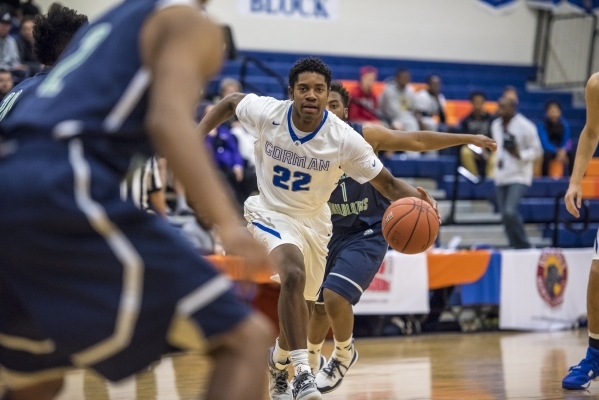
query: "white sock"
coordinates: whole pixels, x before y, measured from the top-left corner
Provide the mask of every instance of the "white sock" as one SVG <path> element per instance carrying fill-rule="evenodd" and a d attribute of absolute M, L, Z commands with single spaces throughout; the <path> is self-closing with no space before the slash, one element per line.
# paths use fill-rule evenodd
<path fill-rule="evenodd" d="M 282 349 L 279 345 L 279 340 L 277 337 L 275 348 L 273 352 L 273 361 L 276 363 L 283 364 L 287 364 L 290 353 L 288 350 L 286 350 Z"/>
<path fill-rule="evenodd" d="M 352 356 L 353 340 L 353 336 L 347 340 L 342 342 L 338 342 L 335 338 L 335 345 L 334 354 L 336 358 L 345 360 L 349 360 Z"/>
<path fill-rule="evenodd" d="M 315 344 L 311 343 L 308 340 L 308 358 L 310 367 L 314 370 L 318 368 L 320 365 L 320 359 L 321 351 L 324 341 L 323 342 L 319 344 Z"/>
<path fill-rule="evenodd" d="M 179 194 L 177 194 L 176 199 L 176 208 L 179 210 L 189 209 L 190 208 L 187 203 L 185 195 Z"/>
<path fill-rule="evenodd" d="M 298 375 L 302 372 L 307 371 L 311 373 L 311 371 L 308 360 L 308 349 L 297 349 L 299 350 L 294 350 L 289 353 L 291 361 L 295 370 L 295 374 Z"/>

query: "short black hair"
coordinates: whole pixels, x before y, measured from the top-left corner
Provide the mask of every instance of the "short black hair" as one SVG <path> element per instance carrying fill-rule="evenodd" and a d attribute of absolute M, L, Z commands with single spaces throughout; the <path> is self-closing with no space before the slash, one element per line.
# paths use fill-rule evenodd
<path fill-rule="evenodd" d="M 474 91 L 476 92 L 471 92 L 469 96 L 470 101 L 473 101 L 475 97 L 483 97 L 484 100 L 488 99 L 487 98 L 485 93 L 480 91 Z"/>
<path fill-rule="evenodd" d="M 333 81 L 330 86 L 330 90 L 337 93 L 341 96 L 344 108 L 347 108 L 349 105 L 350 97 L 349 93 L 342 83 L 338 81 Z"/>
<path fill-rule="evenodd" d="M 88 19 L 86 15 L 78 14 L 75 10 L 64 7 L 57 3 L 53 3 L 50 7 L 46 15 L 39 15 L 35 17 L 34 38 L 34 52 L 39 62 L 45 65 L 54 65 L 79 28 L 87 23 Z"/>
<path fill-rule="evenodd" d="M 439 76 L 435 74 L 432 74 L 428 76 L 426 82 L 428 84 L 430 84 L 434 78 L 436 78 L 440 80 L 441 80 Z"/>
<path fill-rule="evenodd" d="M 562 103 L 555 99 L 550 99 L 552 100 L 548 100 L 545 104 L 545 111 L 546 111 L 553 105 L 557 106 L 561 112 L 562 110 Z"/>
<path fill-rule="evenodd" d="M 397 77 L 402 74 L 405 73 L 410 73 L 410 71 L 408 69 L 404 68 L 398 68 L 395 73 L 396 78 Z"/>
<path fill-rule="evenodd" d="M 297 83 L 298 78 L 301 73 L 310 72 L 316 73 L 322 75 L 325 79 L 328 88 L 331 86 L 332 75 L 331 71 L 325 63 L 321 60 L 317 58 L 313 57 L 309 57 L 298 60 L 291 69 L 289 73 L 289 86 L 293 89 L 295 84 Z"/>

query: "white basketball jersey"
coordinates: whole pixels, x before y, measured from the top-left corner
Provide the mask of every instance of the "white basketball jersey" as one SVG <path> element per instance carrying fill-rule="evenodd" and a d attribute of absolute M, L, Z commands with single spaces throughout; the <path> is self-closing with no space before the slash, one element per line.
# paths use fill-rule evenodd
<path fill-rule="evenodd" d="M 254 94 L 249 94 L 237 105 L 236 114 L 244 128 L 257 139 L 255 144 L 256 170 L 260 194 L 264 202 L 277 211 L 292 213 L 303 213 L 316 212 L 326 204 L 340 177 L 344 172 L 360 183 L 368 182 L 379 174 L 383 166 L 368 143 L 346 123 L 325 110 L 323 119 L 319 127 L 313 132 L 304 136 L 293 127 L 291 116 L 292 101 L 281 101 L 268 97 L 260 97 Z"/>

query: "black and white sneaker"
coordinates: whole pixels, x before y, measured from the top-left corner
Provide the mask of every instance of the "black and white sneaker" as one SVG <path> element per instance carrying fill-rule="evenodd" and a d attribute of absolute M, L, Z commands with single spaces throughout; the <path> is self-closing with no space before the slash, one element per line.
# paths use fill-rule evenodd
<path fill-rule="evenodd" d="M 328 393 L 333 391 L 341 385 L 343 379 L 350 367 L 354 365 L 359 360 L 358 352 L 352 344 L 352 355 L 351 359 L 347 361 L 343 361 L 337 358 L 333 354 L 329 360 L 327 366 L 321 369 L 316 376 L 316 380 L 315 381 L 319 391 L 322 393 Z"/>
<path fill-rule="evenodd" d="M 307 371 L 303 371 L 294 377 L 292 384 L 293 389 L 292 391 L 294 400 L 321 400 L 322 396 L 317 387 L 315 383 L 315 376 L 311 372 Z"/>
<path fill-rule="evenodd" d="M 268 364 L 269 370 L 269 394 L 271 400 L 293 400 L 292 391 L 290 386 L 287 366 L 289 365 L 289 361 L 285 364 L 281 364 L 273 362 L 273 357 L 274 347 L 271 347 L 269 353 L 269 360 Z"/>

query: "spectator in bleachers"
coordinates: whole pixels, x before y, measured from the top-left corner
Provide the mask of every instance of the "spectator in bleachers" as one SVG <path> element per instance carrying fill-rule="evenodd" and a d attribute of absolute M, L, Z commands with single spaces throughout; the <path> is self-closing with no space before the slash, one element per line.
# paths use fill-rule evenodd
<path fill-rule="evenodd" d="M 517 104 L 513 98 L 502 97 L 499 101 L 499 117 L 492 122 L 491 127 L 492 136 L 497 142 L 498 146 L 494 174 L 496 189 L 496 199 L 499 210 L 501 212 L 504 226 L 510 247 L 518 249 L 530 247 L 530 243 L 524 227 L 523 221 L 518 211 L 518 205 L 525 193 L 532 184 L 533 176 L 533 166 L 535 159 L 542 155 L 542 149 L 535 124 L 517 112 Z"/>
<path fill-rule="evenodd" d="M 25 0 L 21 5 L 21 9 L 23 17 L 29 16 L 33 17 L 41 13 L 39 8 L 38 6 L 34 4 L 32 0 Z"/>
<path fill-rule="evenodd" d="M 41 66 L 36 57 L 34 51 L 34 37 L 33 33 L 35 25 L 33 17 L 27 16 L 22 21 L 19 35 L 16 39 L 18 49 L 21 62 L 27 67 L 28 75 L 32 76 L 36 74 L 41 70 Z"/>
<path fill-rule="evenodd" d="M 9 71 L 0 69 L 0 101 L 5 96 L 13 89 L 14 85 L 14 81 L 12 75 Z"/>
<path fill-rule="evenodd" d="M 419 130 L 418 122 L 413 112 L 415 100 L 415 91 L 412 85 L 410 85 L 411 77 L 409 70 L 400 69 L 396 73 L 393 81 L 388 82 L 379 100 L 379 109 L 382 115 L 391 125 L 393 129 L 411 132 Z"/>
<path fill-rule="evenodd" d="M 258 191 L 257 180 L 255 168 L 255 158 L 254 147 L 255 139 L 252 135 L 248 133 L 238 121 L 236 117 L 224 124 L 230 127 L 230 131 L 236 137 L 239 153 L 242 155 L 244 172 L 242 181 L 240 183 L 240 189 L 245 199 Z M 221 99 L 227 95 L 236 92 L 242 92 L 242 88 L 240 82 L 232 78 L 226 78 L 221 81 L 219 93 Z"/>
<path fill-rule="evenodd" d="M 12 24 L 12 15 L 7 11 L 0 11 L 0 68 L 8 71 L 21 78 L 25 77 L 25 71 L 26 67 L 22 64 L 21 64 L 18 47 L 15 39 L 9 35 Z"/>
<path fill-rule="evenodd" d="M 441 79 L 436 75 L 431 75 L 427 80 L 428 88 L 420 90 L 416 95 L 415 100 L 415 106 L 416 116 L 418 120 L 420 130 L 437 131 L 445 131 L 446 117 L 445 109 L 446 107 L 446 101 L 444 96 L 441 92 Z"/>
<path fill-rule="evenodd" d="M 570 127 L 568 123 L 562 115 L 562 111 L 561 104 L 556 101 L 550 101 L 545 104 L 546 119 L 537 125 L 539 137 L 543 147 L 544 152 L 543 156 L 542 173 L 543 176 L 559 176 L 564 174 L 569 164 L 569 152 L 572 146 Z M 552 171 L 551 164 L 557 165 L 558 171 Z"/>
<path fill-rule="evenodd" d="M 517 89 L 513 86 L 509 85 L 504 88 L 502 95 L 502 97 L 509 98 L 507 99 L 512 99 L 517 104 L 519 103 L 519 99 Z"/>
<path fill-rule="evenodd" d="M 377 79 L 378 71 L 375 67 L 369 66 L 365 66 L 360 69 L 360 77 L 359 84 L 350 94 L 352 99 L 349 108 L 349 119 L 351 122 L 362 123 L 380 123 L 378 112 L 378 102 L 376 97 L 373 92 L 373 86 Z"/>
<path fill-rule="evenodd" d="M 214 130 L 208 133 L 205 139 L 207 145 L 212 151 L 214 160 L 226 179 L 234 193 L 241 207 L 247 198 L 241 186 L 244 176 L 244 165 L 242 157 L 238 149 L 237 141 L 230 128 L 223 124 L 218 127 Z M 212 105 L 205 108 L 205 113 L 208 113 L 213 106 Z"/>
<path fill-rule="evenodd" d="M 491 137 L 491 125 L 493 118 L 491 114 L 484 110 L 484 104 L 486 100 L 486 95 L 481 92 L 474 92 L 470 94 L 470 99 L 472 106 L 472 112 L 464 119 L 460 122 L 460 132 L 467 134 L 478 134 Z M 486 149 L 472 148 L 468 146 L 462 146 L 460 152 L 461 164 L 470 172 L 475 175 L 493 177 L 494 157 L 495 153 L 491 152 Z"/>

